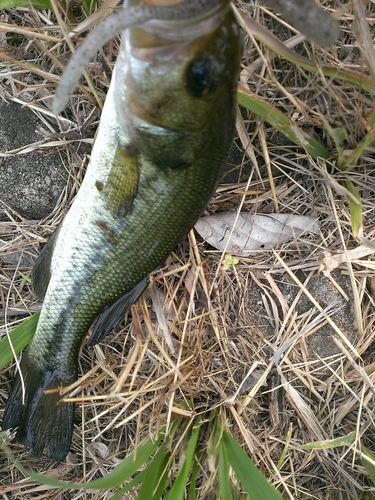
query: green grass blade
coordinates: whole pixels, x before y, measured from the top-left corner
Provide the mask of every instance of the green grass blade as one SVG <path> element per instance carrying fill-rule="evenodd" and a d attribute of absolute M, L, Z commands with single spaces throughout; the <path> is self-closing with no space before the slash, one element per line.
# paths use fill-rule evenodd
<path fill-rule="evenodd" d="M 51 5 L 49 0 L 30 0 L 16 0 L 0 0 L 0 9 L 20 8 L 25 7 L 30 7 L 30 3 L 36 8 L 43 9 L 47 9 L 52 10 Z"/>
<path fill-rule="evenodd" d="M 232 494 L 230 481 L 229 476 L 229 467 L 230 469 L 229 462 L 227 452 L 225 447 L 222 442 L 219 449 L 218 464 L 218 478 L 219 496 L 220 500 L 226 500 L 232 498 Z"/>
<path fill-rule="evenodd" d="M 367 120 L 366 126 L 368 129 L 372 129 L 375 128 L 375 108 L 373 108 L 368 119 Z"/>
<path fill-rule="evenodd" d="M 252 500 L 281 500 L 282 498 L 280 493 L 271 486 L 267 480 L 254 464 L 249 457 L 238 443 L 228 432 L 224 431 L 223 436 L 223 443 L 225 447 L 229 461 L 237 477 L 240 481 Z"/>
<path fill-rule="evenodd" d="M 364 152 L 366 148 L 368 148 L 375 139 L 375 128 L 373 128 L 364 138 L 348 157 L 343 168 L 346 172 L 350 172 L 355 168 L 360 157 Z"/>
<path fill-rule="evenodd" d="M 220 449 L 222 437 L 223 427 L 222 419 L 220 416 L 213 412 L 214 420 L 214 428 L 209 440 L 208 447 L 209 452 L 212 456 L 213 461 L 216 462 L 218 458 L 218 456 Z"/>
<path fill-rule="evenodd" d="M 285 460 L 286 460 L 287 454 L 292 436 L 292 430 L 291 427 L 288 431 L 286 438 L 284 447 L 277 464 L 276 466 L 277 470 L 280 470 L 281 469 L 283 465 Z"/>
<path fill-rule="evenodd" d="M 331 449 L 344 446 L 348 446 L 354 443 L 357 434 L 356 431 L 353 431 L 348 434 L 334 439 L 314 442 L 301 445 L 297 447 L 300 450 L 329 449 Z"/>
<path fill-rule="evenodd" d="M 25 476 L 38 483 L 61 489 L 88 489 L 101 490 L 114 488 L 119 486 L 132 476 L 147 462 L 158 447 L 162 438 L 162 434 L 160 434 L 158 439 L 154 441 L 149 439 L 139 445 L 135 451 L 131 453 L 112 471 L 105 476 L 86 483 L 74 483 L 58 480 L 47 475 L 35 473 L 25 468 L 18 462 L 5 444 L 1 444 L 2 449 L 14 464 Z"/>
<path fill-rule="evenodd" d="M 155 494 L 159 481 L 161 477 L 167 475 L 168 479 L 168 472 L 167 466 L 170 455 L 170 453 L 165 453 L 167 441 L 164 441 L 150 463 L 145 470 L 146 473 L 140 489 L 138 493 L 138 500 L 145 500 L 154 499 L 156 500 L 162 497 Z"/>
<path fill-rule="evenodd" d="M 170 472 L 173 463 L 171 459 L 172 453 L 168 451 L 165 455 L 164 459 L 165 461 L 165 466 L 160 470 L 164 470 L 163 475 L 159 481 L 157 489 L 154 493 L 155 499 L 163 498 L 165 490 L 172 480 L 173 476 Z M 164 438 L 164 440 L 167 444 L 171 443 L 174 436 L 179 426 L 183 420 L 179 417 L 175 419 L 175 420 L 170 429 L 168 433 Z"/>
<path fill-rule="evenodd" d="M 315 159 L 319 157 L 327 159 L 329 156 L 329 151 L 318 141 L 308 135 L 280 111 L 271 104 L 261 98 L 240 84 L 237 94 L 237 102 L 242 106 L 248 109 L 274 127 L 281 133 L 297 145 L 305 150 Z"/>
<path fill-rule="evenodd" d="M 134 487 L 135 486 L 143 481 L 146 474 L 146 469 L 137 474 L 130 482 L 128 482 L 124 487 L 119 490 L 112 496 L 107 500 L 121 500 L 124 498 L 124 494 Z"/>
<path fill-rule="evenodd" d="M 362 464 L 366 470 L 370 477 L 373 483 L 375 484 L 375 456 L 368 448 L 363 445 L 361 445 L 361 450 L 363 454 L 361 458 Z"/>
<path fill-rule="evenodd" d="M 83 0 L 82 3 L 82 7 L 86 13 L 87 14 L 89 15 L 94 12 L 100 8 L 101 4 L 100 0 Z"/>
<path fill-rule="evenodd" d="M 344 161 L 344 155 L 345 151 L 341 145 L 348 139 L 348 135 L 345 129 L 341 127 L 333 128 L 325 117 L 321 115 L 321 119 L 324 124 L 326 130 L 334 142 L 336 147 L 338 157 L 336 161 L 337 165 L 339 169 L 343 169 Z"/>
<path fill-rule="evenodd" d="M 197 494 L 196 496 L 197 480 L 198 474 L 200 470 L 199 462 L 200 463 L 204 462 L 202 461 L 204 460 L 194 460 L 193 462 L 190 479 L 190 484 L 188 500 L 196 500 Z"/>
<path fill-rule="evenodd" d="M 94 489 L 98 490 L 105 489 L 109 489 L 118 486 L 131 477 L 147 462 L 158 447 L 161 440 L 161 436 L 156 440 L 148 439 L 137 447 L 135 451 L 131 453 L 112 471 L 103 477 L 84 484 L 84 489 Z M 72 487 L 77 489 L 77 485 Z"/>
<path fill-rule="evenodd" d="M 170 467 L 171 466 L 167 467 L 167 464 L 171 457 L 171 453 L 168 452 L 165 457 L 165 464 L 164 473 L 159 482 L 158 488 L 157 489 L 154 494 L 155 495 L 155 499 L 163 498 L 163 497 L 165 490 L 171 481 L 172 479 L 172 475 L 168 472 L 170 472 Z"/>
<path fill-rule="evenodd" d="M 17 355 L 29 343 L 33 336 L 35 332 L 39 317 L 40 313 L 36 313 L 25 320 L 19 325 L 12 330 L 9 335 L 14 349 Z M 7 335 L 0 340 L 0 369 L 3 369 L 13 358 L 13 353 L 9 343 Z"/>
<path fill-rule="evenodd" d="M 184 462 L 172 487 L 168 494 L 166 495 L 165 500 L 181 500 L 184 498 L 186 485 L 190 471 L 191 471 L 197 444 L 198 439 L 200 431 L 200 424 L 199 420 L 193 431 L 188 444 L 186 455 Z"/>

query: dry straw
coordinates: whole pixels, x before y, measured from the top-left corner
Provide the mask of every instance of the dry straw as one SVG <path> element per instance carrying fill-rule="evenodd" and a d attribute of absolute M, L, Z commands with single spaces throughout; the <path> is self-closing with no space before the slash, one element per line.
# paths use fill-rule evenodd
<path fill-rule="evenodd" d="M 316 65 L 316 73 L 279 57 L 258 37 L 246 34 L 241 80 L 256 97 L 271 104 L 301 130 L 321 143 L 329 151 L 328 159 L 308 155 L 263 119 L 242 108 L 238 116 L 238 134 L 229 159 L 228 170 L 206 213 L 231 210 L 265 213 L 276 211 L 315 216 L 321 223 L 320 237 L 301 237 L 273 251 L 260 252 L 233 265 L 225 265 L 224 257 L 190 232 L 162 268 L 153 273 L 151 290 L 132 309 L 128 319 L 97 347 L 90 349 L 83 345 L 80 357 L 80 380 L 65 393 L 77 402 L 80 413 L 67 463 L 58 465 L 34 458 L 15 446 L 11 448 L 26 467 L 75 482 L 104 476 L 145 437 L 157 435 L 161 426 L 171 426 L 177 416 L 189 421 L 215 410 L 228 430 L 287 499 L 340 499 L 373 498 L 375 488 L 361 461 L 360 445 L 366 445 L 374 454 L 374 316 L 375 264 L 372 249 L 353 238 L 346 183 L 349 178 L 361 196 L 364 238 L 375 239 L 374 146 L 367 145 L 351 172 L 338 168 L 338 148 L 322 117 L 333 129 L 344 129 L 343 158 L 348 157 L 371 129 L 373 96 L 356 84 L 333 79 L 318 68 L 329 67 L 373 78 L 373 46 L 366 41 L 373 35 L 374 4 L 323 2 L 340 20 L 342 32 L 338 45 L 324 51 L 294 35 L 285 22 L 276 21 L 275 14 L 254 2 L 234 2 L 238 9 L 247 17 L 276 34 L 282 42 Z M 83 159 L 72 145 L 82 139 L 68 138 L 96 119 L 108 88 L 118 46 L 117 38 L 104 47 L 87 69 L 90 86 L 85 79 L 57 123 L 49 111 L 59 73 L 70 56 L 69 44 L 63 40 L 53 12 L 31 8 L 3 10 L 0 25 L 0 97 L 27 104 L 47 124 L 52 135 L 42 146 L 65 150 L 70 178 L 52 214 L 44 221 L 30 221 L 5 206 L 7 220 L 0 223 L 0 327 L 1 337 L 40 307 L 32 291 L 29 278 L 33 260 L 68 208 L 83 174 Z M 61 491 L 37 484 L 25 477 L 0 453 L 0 493 L 4 499 L 67 498 Z M 217 479 L 212 462 L 201 463 L 196 498 L 211 498 Z M 0 408 L 4 408 L 12 369 L 9 365 L 0 372 Z M 84 21 L 73 38 L 71 20 L 60 13 L 73 46 L 81 41 L 81 34 L 93 18 Z M 68 498 L 104 499 L 112 496 L 106 491 L 84 494 L 74 491 Z M 355 430 L 355 439 L 349 444 L 322 445 L 349 435 Z M 184 438 L 182 431 L 175 444 L 175 457 Z M 210 440 L 200 444 L 210 457 Z M 301 447 L 312 442 L 320 442 L 315 446 Z"/>

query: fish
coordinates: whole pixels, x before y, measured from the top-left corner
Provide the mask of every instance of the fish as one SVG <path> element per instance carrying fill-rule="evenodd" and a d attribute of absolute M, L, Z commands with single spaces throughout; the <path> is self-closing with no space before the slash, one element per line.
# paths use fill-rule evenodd
<path fill-rule="evenodd" d="M 239 74 L 242 42 L 229 0 L 203 0 L 165 7 L 151 6 L 145 9 L 134 0 L 126 0 L 124 11 L 130 13 L 120 24 L 124 30 L 119 53 L 104 107 L 88 170 L 70 210 L 44 247 L 32 270 L 32 282 L 36 293 L 43 303 L 35 335 L 24 352 L 7 401 L 1 429 L 15 429 L 14 441 L 23 445 L 37 458 L 45 452 L 48 458 L 60 462 L 69 454 L 74 426 L 74 403 L 64 401 L 60 390 L 78 379 L 78 359 L 80 347 L 95 321 L 89 344 L 101 342 L 143 293 L 148 284 L 149 274 L 162 264 L 184 235 L 193 227 L 215 191 L 233 139 L 236 109 L 236 91 Z"/>

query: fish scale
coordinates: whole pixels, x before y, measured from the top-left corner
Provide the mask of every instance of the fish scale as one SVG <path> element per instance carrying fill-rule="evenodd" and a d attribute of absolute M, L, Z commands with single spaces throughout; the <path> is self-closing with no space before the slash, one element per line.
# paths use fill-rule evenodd
<path fill-rule="evenodd" d="M 124 33 L 120 53 L 105 104 L 89 167 L 77 196 L 61 225 L 46 245 L 36 263 L 32 275 L 33 285 L 39 297 L 44 301 L 35 335 L 20 362 L 25 384 L 25 402 L 21 405 L 22 389 L 20 377 L 16 375 L 3 418 L 2 429 L 17 428 L 15 440 L 23 444 L 36 456 L 40 456 L 46 447 L 47 456 L 56 460 L 63 460 L 69 451 L 73 430 L 74 404 L 61 402 L 60 387 L 69 385 L 77 379 L 79 350 L 83 339 L 95 320 L 99 316 L 90 340 L 92 344 L 101 341 L 122 318 L 146 287 L 149 273 L 162 264 L 180 240 L 193 226 L 205 208 L 216 187 L 232 141 L 234 130 L 236 96 L 241 46 L 239 32 L 228 0 L 222 0 L 208 17 L 200 16 L 195 23 L 189 17 L 186 30 L 182 22 L 166 24 L 162 37 L 159 22 L 155 34 L 149 24 L 144 38 L 140 27 Z M 182 40 L 175 39 L 181 30 Z M 143 47 L 146 38 L 150 46 Z"/>

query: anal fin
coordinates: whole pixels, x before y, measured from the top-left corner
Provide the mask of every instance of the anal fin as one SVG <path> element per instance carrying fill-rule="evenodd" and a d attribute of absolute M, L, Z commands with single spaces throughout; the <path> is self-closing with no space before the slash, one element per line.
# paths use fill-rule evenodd
<path fill-rule="evenodd" d="M 95 326 L 92 334 L 89 340 L 89 345 L 94 345 L 102 341 L 108 333 L 109 334 L 120 322 L 126 313 L 142 294 L 148 285 L 149 280 L 148 276 L 141 281 L 130 291 L 126 293 L 105 309 L 101 314 Z"/>

